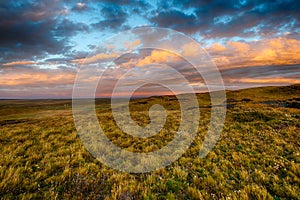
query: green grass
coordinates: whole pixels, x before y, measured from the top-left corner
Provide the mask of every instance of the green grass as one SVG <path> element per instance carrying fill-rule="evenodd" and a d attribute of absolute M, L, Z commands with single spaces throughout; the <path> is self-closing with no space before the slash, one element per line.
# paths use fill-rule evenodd
<path fill-rule="evenodd" d="M 70 100 L 0 100 L 0 199 L 7 199 L 115 199 L 300 199 L 300 114 L 299 109 L 272 104 L 262 103 L 265 101 L 296 102 L 300 95 L 300 85 L 293 86 L 257 88 L 227 92 L 228 103 L 232 105 L 227 111 L 225 126 L 219 141 L 212 151 L 203 159 L 198 158 L 198 153 L 209 122 L 210 112 L 209 94 L 198 94 L 201 118 L 198 134 L 195 141 L 183 156 L 166 168 L 143 174 L 130 174 L 116 171 L 105 166 L 89 154 L 82 144 L 76 132 L 72 115 Z M 101 125 L 106 134 L 115 144 L 134 152 L 149 152 L 159 149 L 171 141 L 180 121 L 179 105 L 175 97 L 169 96 L 132 100 L 130 107 L 132 117 L 139 125 L 146 125 L 150 120 L 146 110 L 152 105 L 158 103 L 163 104 L 168 111 L 166 124 L 163 130 L 155 136 L 145 139 L 138 139 L 124 133 L 116 126 L 109 108 L 109 100 L 96 100 L 97 115 Z"/>

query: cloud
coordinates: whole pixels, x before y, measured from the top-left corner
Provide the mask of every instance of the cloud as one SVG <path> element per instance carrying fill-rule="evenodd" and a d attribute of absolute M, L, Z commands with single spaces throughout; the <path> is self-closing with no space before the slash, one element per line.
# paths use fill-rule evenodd
<path fill-rule="evenodd" d="M 158 12 L 158 14 L 154 16 L 150 19 L 150 21 L 156 24 L 160 27 L 165 27 L 170 28 L 187 33 L 195 32 L 194 31 L 193 29 L 198 25 L 197 20 L 195 16 L 191 14 L 186 14 L 180 11 L 176 10 L 169 10 L 167 11 Z"/>
<path fill-rule="evenodd" d="M 73 63 L 82 64 L 90 64 L 102 61 L 103 63 L 103 61 L 113 59 L 118 57 L 119 55 L 114 53 L 110 54 L 98 53 L 100 54 L 92 55 L 94 56 L 89 56 L 85 58 L 76 59 L 72 61 Z"/>
<path fill-rule="evenodd" d="M 283 84 L 287 85 L 294 84 L 299 84 L 300 82 L 300 80 L 297 80 L 288 78 L 284 78 L 279 76 L 280 77 L 272 77 L 272 79 L 268 78 L 270 77 L 262 78 L 246 78 L 238 79 L 238 82 L 241 83 L 261 84 Z"/>
<path fill-rule="evenodd" d="M 189 57 L 195 57 L 199 55 L 198 48 L 199 50 L 199 45 L 194 42 L 190 42 L 192 43 L 187 43 L 185 44 L 181 47 L 183 52 L 182 51 L 182 56 Z"/>
<path fill-rule="evenodd" d="M 27 66 L 29 67 L 8 67 L 4 69 L 1 70 L 1 74 L 0 75 L 1 77 L 0 84 L 2 87 L 7 86 L 29 86 L 34 87 L 56 85 L 73 84 L 75 75 L 75 71 L 63 69 L 44 69 L 33 67 Z"/>
<path fill-rule="evenodd" d="M 27 66 L 7 66 L 9 67 L 2 68 L 0 72 L 0 98 L 70 98 L 72 93 L 72 89 L 76 72 L 74 70 L 58 68 L 59 69 L 42 69 L 37 67 Z"/>
<path fill-rule="evenodd" d="M 256 54 L 252 61 L 256 61 L 262 64 L 270 64 L 278 65 L 291 64 L 295 64 L 300 62 L 300 41 L 293 39 L 288 39 L 280 37 L 278 38 L 272 39 L 264 41 L 263 40 L 259 46 L 260 47 L 257 51 L 257 56 Z"/>
<path fill-rule="evenodd" d="M 216 42 L 214 43 L 209 47 L 206 49 L 210 52 L 216 53 L 225 51 L 226 49 L 224 46 Z"/>
<path fill-rule="evenodd" d="M 14 61 L 16 62 L 11 62 L 2 64 L 2 66 L 8 66 L 23 65 L 29 65 L 36 64 L 36 62 L 30 61 Z"/>
<path fill-rule="evenodd" d="M 125 43 L 125 47 L 130 50 L 132 50 L 132 49 L 140 44 L 140 40 L 136 40 L 132 42 L 127 42 Z"/>
<path fill-rule="evenodd" d="M 87 3 L 78 2 L 72 9 L 72 11 L 75 11 L 80 12 L 88 10 L 88 8 L 86 4 Z"/>
<path fill-rule="evenodd" d="M 58 23 L 56 28 L 54 30 L 56 35 L 62 35 L 66 37 L 69 37 L 75 35 L 79 33 L 85 33 L 89 32 L 89 26 L 87 24 L 83 23 L 75 23 L 70 20 L 66 19 L 63 19 L 62 22 Z"/>
<path fill-rule="evenodd" d="M 255 42 L 228 42 L 224 45 L 219 44 L 215 43 L 208 47 L 207 50 L 210 54 L 215 62 L 219 67 L 226 67 L 233 68 L 237 67 L 254 66 L 277 65 L 287 65 L 296 64 L 300 63 L 300 41 L 295 39 L 290 39 L 282 37 L 267 39 Z"/>
<path fill-rule="evenodd" d="M 300 84 L 300 72 L 296 69 L 299 69 L 299 65 L 282 65 L 280 66 L 252 66 L 239 68 L 221 69 L 221 73 L 225 84 L 229 89 L 234 86 L 235 88 L 254 87 L 268 85 L 281 85 Z"/>
<path fill-rule="evenodd" d="M 122 55 L 119 57 L 114 61 L 117 66 L 117 67 L 121 68 L 128 69 L 135 67 L 147 67 L 147 65 L 158 64 L 162 65 L 164 64 L 168 64 L 168 65 L 178 69 L 186 67 L 186 61 L 176 54 L 175 54 L 171 52 L 160 50 L 147 49 L 143 49 L 137 53 L 130 53 Z"/>
<path fill-rule="evenodd" d="M 128 13 L 124 11 L 122 7 L 114 4 L 115 5 L 105 5 L 101 10 L 101 15 L 105 18 L 97 23 L 90 24 L 93 26 L 91 27 L 93 27 L 100 30 L 109 29 L 122 30 L 122 28 L 123 24 L 127 21 Z"/>
<path fill-rule="evenodd" d="M 249 46 L 248 44 L 243 42 L 229 41 L 228 43 L 227 41 L 228 48 L 233 50 L 238 53 L 242 54 L 244 53 L 248 53 L 249 51 Z"/>
<path fill-rule="evenodd" d="M 154 50 L 151 53 L 151 55 L 147 56 L 144 58 L 137 61 L 135 65 L 137 66 L 141 66 L 156 63 L 160 63 L 175 62 L 180 60 L 180 58 L 176 55 L 172 53 L 166 51 Z"/>
<path fill-rule="evenodd" d="M 300 1 L 290 0 L 238 1 L 234 0 L 198 1 L 194 0 L 146 1 L 106 0 L 100 1 L 92 0 L 88 1 L 54 0 L 47 1 L 29 0 L 19 1 L 1 0 L 0 5 L 0 67 L 1 91 L 1 95 L 13 95 L 13 91 L 20 91 L 15 94 L 30 93 L 29 87 L 34 88 L 37 96 L 39 90 L 46 93 L 67 95 L 71 92 L 59 88 L 69 84 L 76 65 L 84 63 L 91 64 L 117 58 L 116 65 L 125 70 L 131 67 L 148 65 L 153 63 L 168 64 L 187 77 L 194 84 L 203 81 L 183 59 L 171 53 L 155 50 L 148 50 L 137 52 L 131 52 L 125 55 L 107 54 L 97 54 L 85 59 L 91 49 L 95 49 L 96 42 L 103 39 L 110 34 L 134 27 L 138 24 L 148 24 L 161 27 L 174 29 L 187 34 L 207 46 L 207 50 L 220 69 L 226 83 L 230 85 L 273 84 L 276 79 L 278 84 L 292 83 L 300 79 L 297 66 L 300 62 L 300 11 Z M 191 44 L 182 45 L 183 56 L 190 57 L 197 55 L 196 48 Z M 109 88 L 120 74 L 115 72 L 106 74 L 107 87 Z M 138 39 L 124 44 L 129 50 L 137 46 L 144 46 Z M 154 38 L 147 35 L 142 40 L 155 42 L 162 37 L 157 33 Z M 143 72 L 136 73 L 136 77 L 143 77 Z M 157 87 L 152 86 L 153 91 L 160 93 Z M 29 79 L 30 73 L 36 81 Z M 45 66 L 52 69 L 41 69 Z M 167 72 L 160 74 L 168 76 Z M 154 72 L 151 76 L 158 76 Z"/>
<path fill-rule="evenodd" d="M 196 34 L 200 33 L 204 38 L 219 38 L 239 36 L 240 37 L 249 37 L 267 35 L 271 37 L 275 36 L 284 29 L 291 32 L 299 27 L 299 20 L 300 16 L 298 10 L 300 9 L 300 5 L 299 1 L 293 0 L 287 1 L 283 0 L 273 1 L 269 0 L 259 1 L 239 1 L 231 0 L 227 1 L 219 0 L 214 1 L 176 0 L 171 1 L 159 1 L 156 12 L 152 12 L 150 19 L 151 21 L 161 27 L 172 28 L 188 34 Z"/>
<path fill-rule="evenodd" d="M 25 60 L 30 59 L 32 60 L 44 57 L 50 54 L 59 54 L 63 55 L 71 49 L 71 46 L 69 42 L 71 36 L 75 35 L 82 31 L 88 31 L 88 26 L 82 23 L 76 23 L 64 18 L 68 13 L 63 1 L 52 0 L 47 2 L 45 1 L 32 1 L 26 0 L 21 2 L 17 2 L 6 0 L 0 2 L 0 57 L 4 58 L 2 62 L 11 62 L 18 59 L 23 59 Z"/>

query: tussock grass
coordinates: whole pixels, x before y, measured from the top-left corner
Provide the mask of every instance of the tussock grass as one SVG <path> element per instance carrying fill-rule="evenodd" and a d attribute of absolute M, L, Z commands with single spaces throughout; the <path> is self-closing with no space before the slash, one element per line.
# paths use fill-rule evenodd
<path fill-rule="evenodd" d="M 108 199 L 283 199 L 300 199 L 300 160 L 299 109 L 276 106 L 261 103 L 262 101 L 273 100 L 287 101 L 299 97 L 300 91 L 299 84 L 294 86 L 258 88 L 238 91 L 229 91 L 227 95 L 233 105 L 228 111 L 224 129 L 219 141 L 212 151 L 203 159 L 198 158 L 198 152 L 209 123 L 210 111 L 209 94 L 197 94 L 200 105 L 201 119 L 196 140 L 182 157 L 166 168 L 143 174 L 131 174 L 115 171 L 105 166 L 90 155 L 83 146 L 76 132 L 72 116 L 70 100 L 46 100 L 22 101 L 4 100 L 0 101 L 0 199 L 7 199 Z M 150 106 L 158 103 L 164 105 L 168 112 L 166 124 L 162 131 L 153 137 L 143 139 L 139 139 L 122 132 L 115 124 L 109 106 L 109 100 L 96 100 L 97 113 L 100 123 L 108 138 L 121 147 L 134 152 L 147 152 L 154 151 L 162 147 L 172 140 L 180 122 L 179 105 L 175 97 L 170 96 L 131 100 L 130 108 L 132 118 L 143 127 L 149 123 L 149 117 L 146 111 Z"/>

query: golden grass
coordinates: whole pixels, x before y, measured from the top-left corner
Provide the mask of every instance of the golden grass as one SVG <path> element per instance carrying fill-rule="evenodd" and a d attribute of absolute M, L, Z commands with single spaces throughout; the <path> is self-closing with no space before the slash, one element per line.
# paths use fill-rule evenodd
<path fill-rule="evenodd" d="M 209 122 L 210 110 L 207 106 L 210 104 L 207 94 L 198 94 L 200 104 L 201 118 L 197 139 L 183 156 L 171 165 L 166 168 L 143 174 L 131 174 L 115 171 L 105 166 L 90 155 L 83 146 L 76 132 L 70 106 L 70 100 L 24 101 L 18 101 L 6 100 L 0 101 L 0 199 L 123 199 L 296 199 L 300 199 L 300 161 L 299 108 L 287 108 L 274 105 L 263 104 L 262 101 L 271 100 L 290 101 L 294 98 L 299 98 L 300 90 L 298 85 L 287 87 L 277 87 L 259 88 L 228 92 L 228 99 L 234 99 L 233 106 L 228 111 L 224 128 L 219 141 L 213 150 L 203 159 L 198 158 L 198 153 Z M 156 150 L 167 144 L 172 138 L 178 127 L 180 114 L 178 103 L 174 98 L 170 97 L 154 97 L 146 99 L 133 100 L 130 107 L 132 118 L 142 125 L 149 123 L 149 117 L 144 110 L 156 103 L 161 103 L 167 108 L 169 113 L 165 127 L 158 135 L 145 139 L 138 139 L 123 133 L 114 123 L 107 100 L 97 100 L 97 115 L 106 134 L 115 144 L 134 152 L 148 152 Z M 252 101 L 241 101 L 249 97 Z"/>

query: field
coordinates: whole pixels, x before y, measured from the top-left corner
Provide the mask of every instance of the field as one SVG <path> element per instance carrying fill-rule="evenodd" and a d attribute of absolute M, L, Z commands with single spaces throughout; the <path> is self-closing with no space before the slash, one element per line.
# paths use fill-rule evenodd
<path fill-rule="evenodd" d="M 0 100 L 0 199 L 141 199 L 282 199 L 300 199 L 300 84 L 291 86 L 254 88 L 236 91 L 227 91 L 227 113 L 225 125 L 219 141 L 212 151 L 203 160 L 197 156 L 209 122 L 210 112 L 210 103 L 209 94 L 198 94 L 201 118 L 196 139 L 186 153 L 178 160 L 165 168 L 142 174 L 132 174 L 121 172 L 108 168 L 95 158 L 86 150 L 77 134 L 72 114 L 71 100 Z M 109 139 L 119 146 L 133 152 L 148 152 L 157 150 L 171 141 L 180 121 L 179 103 L 174 96 L 165 96 L 142 99 L 132 99 L 130 107 L 132 117 L 139 125 L 146 125 L 149 121 L 149 117 L 146 111 L 152 104 L 160 103 L 169 111 L 165 126 L 160 133 L 147 139 L 139 139 L 122 133 L 115 124 L 110 109 L 110 101 L 106 99 L 96 99 L 96 106 L 97 114 L 102 128 Z"/>

